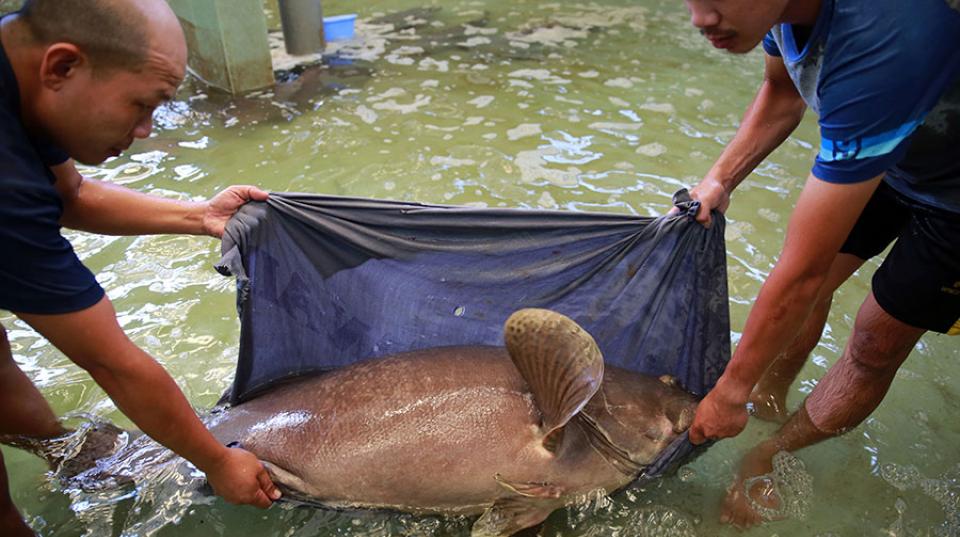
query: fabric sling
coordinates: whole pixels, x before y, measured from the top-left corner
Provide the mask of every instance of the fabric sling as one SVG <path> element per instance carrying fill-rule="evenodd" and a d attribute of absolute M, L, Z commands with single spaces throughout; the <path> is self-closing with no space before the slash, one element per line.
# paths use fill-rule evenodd
<path fill-rule="evenodd" d="M 655 376 L 672 375 L 687 390 L 701 397 L 714 385 L 731 355 L 723 216 L 716 214 L 709 230 L 692 219 L 699 205 L 682 191 L 674 198 L 681 214 L 656 218 L 604 213 L 458 207 L 306 194 L 273 193 L 266 202 L 249 203 L 227 224 L 218 271 L 237 278 L 241 334 L 237 371 L 227 401 L 236 405 L 284 379 L 325 371 L 363 360 L 429 347 L 503 344 L 502 327 L 509 314 L 526 307 L 546 308 L 568 315 L 594 336 L 608 364 Z M 694 448 L 683 436 L 643 474 L 654 478 L 690 456 Z"/>

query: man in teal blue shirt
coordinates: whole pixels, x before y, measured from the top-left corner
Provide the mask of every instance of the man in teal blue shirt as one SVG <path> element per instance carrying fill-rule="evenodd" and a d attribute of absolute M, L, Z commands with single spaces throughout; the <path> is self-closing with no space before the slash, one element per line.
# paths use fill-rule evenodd
<path fill-rule="evenodd" d="M 725 504 L 722 520 L 745 527 L 761 520 L 750 507 L 743 484 L 747 478 L 769 472 L 773 455 L 782 450 L 792 451 L 839 434 L 858 425 L 881 403 L 897 370 L 925 331 L 960 333 L 960 124 L 960 4 L 954 0 L 686 0 L 693 22 L 715 47 L 742 54 L 762 43 L 767 54 L 765 78 L 734 139 L 692 194 L 704 204 L 698 219 L 708 224 L 710 209 L 726 210 L 731 191 L 794 130 L 808 106 L 819 116 L 821 145 L 790 222 L 780 259 L 763 286 L 749 316 L 737 350 L 715 389 L 702 400 L 689 434 L 692 442 L 735 436 L 746 426 L 748 400 L 763 418 L 785 420 L 786 391 L 821 335 L 834 290 L 867 260 L 895 244 L 873 277 L 872 289 L 862 304 L 843 355 L 776 435 L 754 448 L 745 458 Z"/>

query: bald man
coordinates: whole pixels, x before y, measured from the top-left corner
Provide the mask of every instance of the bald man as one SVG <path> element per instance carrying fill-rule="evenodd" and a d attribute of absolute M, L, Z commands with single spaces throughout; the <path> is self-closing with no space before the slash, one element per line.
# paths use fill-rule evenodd
<path fill-rule="evenodd" d="M 94 165 L 119 154 L 152 131 L 152 111 L 173 97 L 185 74 L 187 49 L 179 22 L 163 0 L 27 0 L 22 10 L 0 20 L 0 294 L 0 308 L 14 312 L 87 372 L 141 429 L 203 470 L 215 491 L 230 502 L 266 507 L 280 495 L 258 460 L 246 450 L 224 448 L 206 430 L 171 377 L 155 361 L 126 338 L 117 321 L 112 305 L 89 270 L 84 267 L 61 234 L 61 226 L 92 232 L 118 235 L 172 233 L 221 236 L 227 220 L 248 200 L 266 200 L 267 194 L 253 187 L 231 187 L 205 203 L 185 203 L 143 195 L 118 186 L 82 177 L 74 166 L 74 161 Z M 45 400 L 14 362 L 4 328 L 0 327 L 0 435 L 23 435 L 48 439 L 66 433 Z M 0 536 L 33 535 L 10 500 L 5 469 L 0 455 Z"/>

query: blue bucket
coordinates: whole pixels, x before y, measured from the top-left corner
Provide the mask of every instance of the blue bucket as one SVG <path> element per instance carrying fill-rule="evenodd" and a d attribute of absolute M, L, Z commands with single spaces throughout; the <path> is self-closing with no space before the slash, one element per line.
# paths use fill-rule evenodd
<path fill-rule="evenodd" d="M 323 19 L 324 36 L 326 41 L 331 41 L 348 40 L 354 38 L 355 24 L 355 20 L 358 14 L 348 14 L 339 16 L 327 17 Z"/>

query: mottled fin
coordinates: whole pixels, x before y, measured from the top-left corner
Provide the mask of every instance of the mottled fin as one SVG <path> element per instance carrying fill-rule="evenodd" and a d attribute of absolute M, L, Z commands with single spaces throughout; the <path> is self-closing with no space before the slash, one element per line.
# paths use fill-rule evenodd
<path fill-rule="evenodd" d="M 637 463 L 631 458 L 630 454 L 615 444 L 592 417 L 586 411 L 577 415 L 577 422 L 585 434 L 591 446 L 607 460 L 617 470 L 627 476 L 636 476 L 643 470 L 645 466 Z"/>
<path fill-rule="evenodd" d="M 572 320 L 558 313 L 541 309 L 523 309 L 514 313 L 505 323 L 504 334 L 507 349 L 514 363 L 529 386 L 543 417 L 542 428 L 545 446 L 549 448 L 560 444 L 553 435 L 561 433 L 560 429 L 583 408 L 600 387 L 603 376 L 603 359 L 597 344 L 589 334 Z"/>
<path fill-rule="evenodd" d="M 511 492 L 509 496 L 498 499 L 490 508 L 486 509 L 479 519 L 474 523 L 470 537 L 505 537 L 534 526 L 542 522 L 556 509 L 563 505 L 561 498 L 563 491 L 559 487 L 546 483 L 511 483 L 504 480 L 499 475 L 495 478 L 501 486 Z"/>

